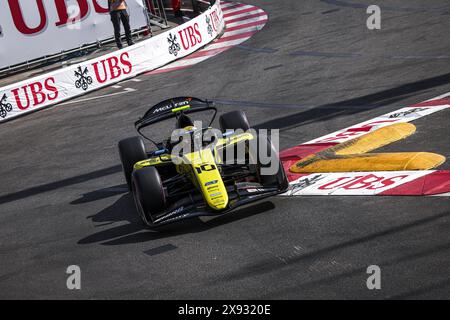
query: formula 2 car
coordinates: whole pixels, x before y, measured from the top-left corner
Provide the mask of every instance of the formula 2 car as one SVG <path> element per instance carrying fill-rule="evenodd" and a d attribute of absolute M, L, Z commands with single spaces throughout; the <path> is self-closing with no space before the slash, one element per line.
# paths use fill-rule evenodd
<path fill-rule="evenodd" d="M 251 129 L 245 113 L 241 111 L 234 111 L 223 114 L 219 117 L 220 130 L 211 127 L 218 111 L 213 102 L 189 97 L 178 97 L 163 101 L 149 109 L 134 125 L 141 136 L 132 137 L 120 141 L 118 146 L 124 174 L 127 184 L 133 195 L 137 210 L 145 224 L 150 227 L 155 227 L 190 217 L 218 215 L 225 214 L 243 205 L 284 192 L 288 189 L 288 181 L 278 155 L 269 138 Z M 162 142 L 155 142 L 142 133 L 142 129 L 171 118 L 175 120 L 178 134 Z M 203 111 L 213 111 L 213 116 L 208 126 L 196 127 L 189 115 Z M 156 150 L 147 153 L 143 138 L 149 140 L 156 146 Z M 214 130 L 220 134 L 210 135 L 209 130 Z M 263 155 L 269 156 L 270 161 L 263 161 Z M 265 173 L 271 168 L 275 168 L 272 173 Z"/>

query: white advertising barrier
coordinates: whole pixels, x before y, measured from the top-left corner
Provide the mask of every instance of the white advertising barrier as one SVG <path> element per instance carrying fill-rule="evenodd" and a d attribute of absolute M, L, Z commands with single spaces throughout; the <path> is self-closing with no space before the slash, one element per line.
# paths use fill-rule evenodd
<path fill-rule="evenodd" d="M 365 172 L 331 173 L 320 173 L 303 176 L 294 181 L 290 182 L 290 186 L 289 191 L 283 194 L 283 196 L 290 196 L 309 195 L 313 196 L 320 195 L 338 195 L 342 196 L 349 195 L 375 195 L 397 187 L 433 173 L 435 171 L 383 171 L 379 172 Z"/>
<path fill-rule="evenodd" d="M 0 122 L 43 108 L 86 93 L 160 67 L 177 59 L 188 55 L 199 49 L 213 40 L 222 33 L 225 26 L 222 11 L 218 1 L 214 5 L 197 17 L 171 30 L 137 44 L 91 60 L 17 83 L 0 89 Z"/>
<path fill-rule="evenodd" d="M 0 68 L 6 67 L 79 47 L 85 44 L 94 43 L 112 37 L 114 33 L 108 10 L 107 0 L 1 0 L 0 11 Z M 143 0 L 127 0 L 131 29 L 137 29 L 147 25 L 144 9 Z"/>

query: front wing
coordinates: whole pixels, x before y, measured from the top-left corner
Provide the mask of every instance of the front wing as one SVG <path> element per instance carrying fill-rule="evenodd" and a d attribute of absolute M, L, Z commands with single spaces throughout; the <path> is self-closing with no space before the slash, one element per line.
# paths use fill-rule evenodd
<path fill-rule="evenodd" d="M 154 227 L 171 223 L 188 218 L 203 216 L 216 216 L 225 214 L 233 211 L 239 207 L 254 202 L 279 194 L 286 191 L 275 187 L 250 186 L 250 187 L 239 188 L 229 193 L 230 199 L 229 204 L 226 209 L 218 211 L 209 208 L 200 194 L 196 199 L 185 200 L 175 204 L 170 209 L 158 214 L 150 227 Z"/>

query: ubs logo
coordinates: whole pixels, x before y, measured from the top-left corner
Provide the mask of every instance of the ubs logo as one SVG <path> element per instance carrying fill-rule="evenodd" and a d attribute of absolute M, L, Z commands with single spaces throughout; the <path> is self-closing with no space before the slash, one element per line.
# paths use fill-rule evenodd
<path fill-rule="evenodd" d="M 211 20 L 209 16 L 206 16 L 207 30 L 207 32 L 211 37 L 213 33 L 213 29 L 211 24 Z"/>
<path fill-rule="evenodd" d="M 181 50 L 181 48 L 178 42 L 177 37 L 176 35 L 172 35 L 172 33 L 170 33 L 168 38 L 167 38 L 169 45 L 169 53 L 175 55 L 173 56 L 177 56 L 179 51 Z"/>
<path fill-rule="evenodd" d="M 74 73 L 77 78 L 79 78 L 75 81 L 75 85 L 77 89 L 82 88 L 85 92 L 89 87 L 89 85 L 91 85 L 93 81 L 92 77 L 87 75 L 88 73 L 88 68 L 86 67 L 85 66 L 84 71 L 81 66 L 78 66 L 78 68 Z"/>
<path fill-rule="evenodd" d="M 4 94 L 0 101 L 0 116 L 1 118 L 5 118 L 7 115 L 7 113 L 12 111 L 12 104 L 6 102 L 7 98 L 6 94 Z"/>

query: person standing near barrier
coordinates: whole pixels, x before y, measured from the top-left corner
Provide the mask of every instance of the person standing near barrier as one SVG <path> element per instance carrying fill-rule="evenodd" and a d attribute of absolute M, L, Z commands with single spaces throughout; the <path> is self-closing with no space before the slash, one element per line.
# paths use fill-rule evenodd
<path fill-rule="evenodd" d="M 125 0 L 108 0 L 108 6 L 111 18 L 112 23 L 114 28 L 115 40 L 118 48 L 120 49 L 123 47 L 122 44 L 120 32 L 120 21 L 122 21 L 125 31 L 126 40 L 129 46 L 135 44 L 132 40 L 131 31 L 129 20 L 129 15 L 127 11 L 127 6 Z"/>
<path fill-rule="evenodd" d="M 172 0 L 172 7 L 175 17 L 182 17 L 181 4 L 181 0 Z"/>

